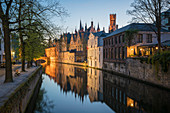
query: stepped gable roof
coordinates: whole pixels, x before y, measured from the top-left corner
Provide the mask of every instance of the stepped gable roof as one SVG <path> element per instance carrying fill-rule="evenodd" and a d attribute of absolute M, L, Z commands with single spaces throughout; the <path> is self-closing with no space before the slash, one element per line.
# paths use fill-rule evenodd
<path fill-rule="evenodd" d="M 157 29 L 155 25 L 153 24 L 139 23 L 134 23 L 130 24 L 126 26 L 116 30 L 108 35 L 107 34 L 106 38 L 120 33 L 123 32 L 128 31 L 126 30 L 131 30 L 146 31 L 152 31 Z M 162 29 L 161 28 L 161 32 L 168 32 L 168 30 Z"/>
<path fill-rule="evenodd" d="M 84 39 L 83 38 L 87 40 L 88 40 L 88 37 L 90 33 L 88 32 L 79 32 L 80 39 Z"/>
<path fill-rule="evenodd" d="M 67 44 L 69 44 L 71 40 L 71 34 L 69 32 L 67 35 Z"/>
<path fill-rule="evenodd" d="M 64 37 L 65 42 L 66 40 L 67 38 L 67 44 L 69 44 L 71 39 L 71 34 L 69 33 L 64 33 L 61 37 L 61 38 Z"/>

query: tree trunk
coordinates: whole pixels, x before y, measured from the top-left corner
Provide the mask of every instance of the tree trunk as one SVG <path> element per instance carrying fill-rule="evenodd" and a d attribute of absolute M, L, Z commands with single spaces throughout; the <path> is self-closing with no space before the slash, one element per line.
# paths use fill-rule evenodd
<path fill-rule="evenodd" d="M 4 37 L 4 41 L 5 55 L 5 68 L 6 66 L 5 71 L 5 81 L 3 82 L 13 82 L 12 70 L 11 55 L 11 50 L 10 41 L 10 37 L 9 24 L 7 19 L 5 18 L 2 23 L 3 23 Z"/>
<path fill-rule="evenodd" d="M 32 62 L 28 61 L 27 64 L 27 68 L 30 68 L 30 63 Z"/>
<path fill-rule="evenodd" d="M 24 42 L 21 29 L 21 13 L 22 5 L 22 1 L 20 0 L 19 3 L 20 7 L 19 8 L 19 17 L 18 15 L 19 21 L 19 36 L 21 43 L 21 57 L 22 67 L 22 71 L 25 71 L 25 51 Z"/>

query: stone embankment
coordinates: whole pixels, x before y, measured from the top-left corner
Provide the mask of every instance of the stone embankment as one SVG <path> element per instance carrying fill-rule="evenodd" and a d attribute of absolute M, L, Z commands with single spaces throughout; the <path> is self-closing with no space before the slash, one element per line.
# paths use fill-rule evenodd
<path fill-rule="evenodd" d="M 13 82 L 9 83 L 5 83 L 1 82 L 4 81 L 4 76 L 2 77 L 0 77 L 0 113 L 24 113 L 27 107 L 34 92 L 34 91 L 39 83 L 41 83 L 40 80 L 41 82 L 42 67 L 40 66 L 38 67 L 32 67 L 26 70 L 28 71 L 24 72 L 21 72 L 21 74 L 13 79 L 15 81 Z"/>

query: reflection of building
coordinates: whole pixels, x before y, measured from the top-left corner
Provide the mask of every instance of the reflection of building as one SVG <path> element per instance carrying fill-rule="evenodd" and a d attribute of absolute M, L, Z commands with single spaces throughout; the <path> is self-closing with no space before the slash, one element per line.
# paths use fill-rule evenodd
<path fill-rule="evenodd" d="M 66 93 L 70 91 L 75 93 L 75 97 L 77 94 L 81 99 L 83 101 L 85 95 L 87 95 L 86 84 L 87 86 L 87 79 L 86 72 L 83 68 L 79 68 L 72 65 L 60 64 L 51 64 L 46 66 L 45 73 L 56 82 L 60 85 L 61 89 Z"/>
<path fill-rule="evenodd" d="M 88 66 L 94 67 L 97 68 L 102 68 L 103 64 L 103 39 L 106 35 L 107 34 L 103 31 L 99 32 L 93 33 L 90 33 L 88 41 L 88 44 L 87 49 L 88 47 L 87 54 Z"/>
<path fill-rule="evenodd" d="M 132 23 L 122 28 L 118 29 L 115 31 L 106 36 L 107 37 L 103 39 L 104 44 L 103 49 L 103 57 L 104 61 L 103 67 L 106 69 L 113 70 L 118 72 L 125 73 L 125 60 L 127 57 L 140 56 L 148 56 L 154 53 L 157 49 L 157 44 L 158 44 L 155 32 L 154 33 L 153 29 L 156 30 L 156 27 L 152 24 L 136 23 Z M 162 44 L 164 47 L 165 48 L 170 45 L 170 32 L 164 29 L 162 29 L 161 32 L 161 40 Z M 128 30 L 137 30 L 138 33 L 135 35 L 134 39 L 131 39 L 125 38 L 125 32 Z M 127 45 L 126 46 L 125 40 L 130 40 L 130 42 L 132 42 L 130 47 L 126 47 Z"/>
<path fill-rule="evenodd" d="M 98 101 L 103 101 L 103 76 L 101 71 L 99 70 L 94 69 L 90 68 L 89 67 L 87 74 L 87 85 L 89 96 L 91 102 Z"/>
<path fill-rule="evenodd" d="M 121 77 L 116 75 L 108 74 L 110 73 L 103 72 L 103 102 L 104 102 L 111 108 L 116 112 L 125 113 L 135 113 L 139 112 L 146 113 L 155 113 L 170 112 L 168 109 L 169 109 L 169 105 L 168 102 L 170 101 L 170 97 L 169 92 L 165 90 L 159 89 L 157 87 L 153 87 L 145 84 L 138 81 L 133 80 L 126 78 Z"/>

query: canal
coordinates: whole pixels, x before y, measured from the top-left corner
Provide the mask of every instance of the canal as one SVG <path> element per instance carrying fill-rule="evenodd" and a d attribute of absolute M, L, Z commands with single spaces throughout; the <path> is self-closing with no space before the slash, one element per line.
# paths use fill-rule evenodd
<path fill-rule="evenodd" d="M 38 96 L 35 104 L 34 113 L 132 113 L 130 112 L 137 113 L 135 112 L 142 113 L 170 113 L 170 91 L 145 84 L 138 81 L 133 80 L 116 75 L 111 74 L 103 71 L 90 68 L 86 68 L 72 65 L 62 64 L 58 64 L 54 64 L 46 65 L 44 71 L 43 77 L 43 81 L 39 90 Z"/>

